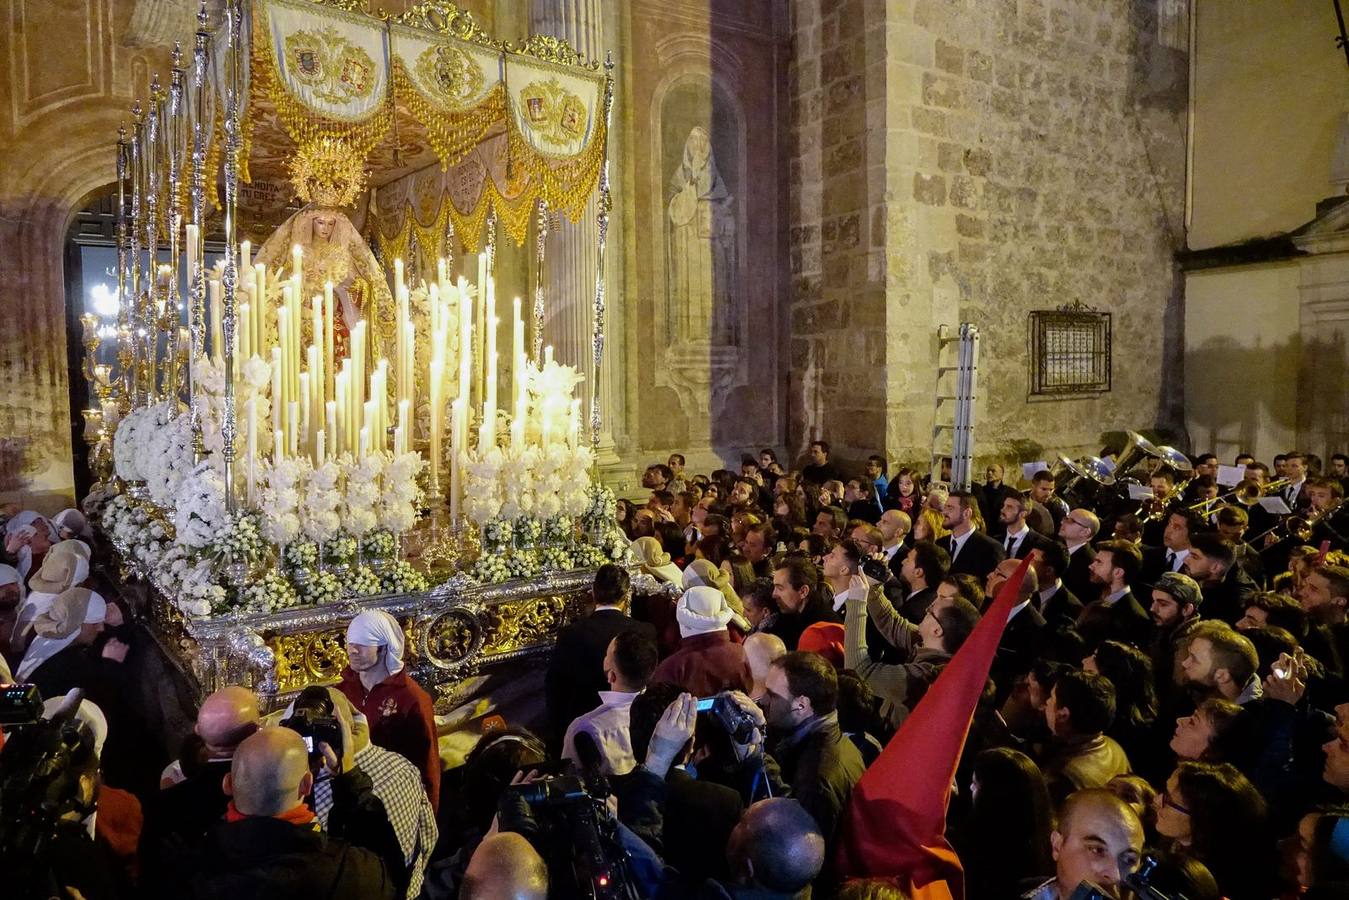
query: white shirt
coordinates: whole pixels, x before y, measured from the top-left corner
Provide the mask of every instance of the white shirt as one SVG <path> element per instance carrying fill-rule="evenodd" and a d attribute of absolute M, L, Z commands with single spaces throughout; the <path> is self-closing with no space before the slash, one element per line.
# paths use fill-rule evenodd
<path fill-rule="evenodd" d="M 1048 601 L 1062 586 L 1061 579 L 1057 579 L 1049 586 L 1042 589 L 1038 592 L 1042 604 Z"/>
<path fill-rule="evenodd" d="M 1174 551 L 1166 547 L 1165 553 L 1174 554 L 1174 558 L 1171 564 L 1169 571 L 1176 572 L 1182 571 L 1183 564 L 1185 559 L 1190 553 L 1190 549 Z"/>
<path fill-rule="evenodd" d="M 896 554 L 902 545 L 902 541 L 889 548 L 882 547 L 882 550 L 888 563 L 893 560 Z"/>
<path fill-rule="evenodd" d="M 833 609 L 836 613 L 842 611 L 847 600 L 850 599 L 851 591 L 851 583 L 849 588 L 834 595 Z"/>
<path fill-rule="evenodd" d="M 1068 545 L 1066 549 L 1069 556 L 1070 556 L 1074 553 L 1080 548 L 1084 546 L 1089 542 L 1084 542 Z"/>
<path fill-rule="evenodd" d="M 951 548 L 949 556 L 950 560 L 954 562 L 966 542 L 974 532 L 973 527 L 962 536 L 958 536 L 953 533 L 951 535 Z"/>
<path fill-rule="evenodd" d="M 1030 604 L 1029 597 L 1012 608 L 1008 615 L 1008 621 L 1009 623 Z"/>
<path fill-rule="evenodd" d="M 1104 605 L 1109 606 L 1113 606 L 1124 596 L 1131 590 L 1127 586 L 1116 591 L 1113 591 L 1105 595 L 1103 599 Z"/>
<path fill-rule="evenodd" d="M 579 764 L 580 760 L 575 745 L 575 738 L 578 733 L 585 732 L 593 738 L 601 754 L 602 771 L 607 775 L 620 775 L 629 773 L 636 765 L 629 732 L 629 720 L 630 706 L 638 693 L 610 691 L 600 691 L 601 706 L 574 719 L 565 733 L 563 747 L 563 757 Z"/>

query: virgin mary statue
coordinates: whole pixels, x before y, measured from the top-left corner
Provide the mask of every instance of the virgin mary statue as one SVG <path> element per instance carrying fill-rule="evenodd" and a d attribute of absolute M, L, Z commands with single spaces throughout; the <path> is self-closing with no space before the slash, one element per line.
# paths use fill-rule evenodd
<path fill-rule="evenodd" d="M 685 341 L 708 341 L 714 344 L 737 344 L 735 306 L 736 236 L 735 201 L 718 172 L 707 130 L 695 125 L 687 137 L 681 163 L 670 179 L 671 196 L 667 210 L 668 292 L 668 321 L 674 336 Z"/>
<path fill-rule="evenodd" d="M 302 304 L 306 310 L 313 297 L 323 295 L 326 282 L 332 282 L 336 309 L 334 325 L 336 343 L 344 349 L 351 328 L 362 319 L 369 323 L 371 356 L 385 355 L 392 342 L 396 316 L 392 296 L 384 273 L 371 249 L 342 209 L 352 203 L 365 178 L 359 162 L 339 157 L 345 148 L 324 145 L 306 155 L 303 150 L 292 172 L 298 195 L 310 203 L 285 221 L 263 244 L 254 260 L 273 274 L 279 268 L 284 279 L 292 275 L 294 246 L 301 248 Z"/>

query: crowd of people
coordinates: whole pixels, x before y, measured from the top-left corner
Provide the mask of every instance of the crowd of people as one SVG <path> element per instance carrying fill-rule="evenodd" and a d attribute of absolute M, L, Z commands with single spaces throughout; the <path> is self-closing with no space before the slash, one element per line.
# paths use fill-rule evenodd
<path fill-rule="evenodd" d="M 1053 900 L 1134 892 L 1193 900 L 1349 896 L 1349 563 L 1344 501 L 1347 457 L 1285 453 L 1267 466 L 1245 455 L 1232 460 L 1244 480 L 1220 486 L 1217 457 L 1205 453 L 1183 472 L 1148 461 L 1132 492 L 1066 483 L 1041 470 L 1019 489 L 994 465 L 967 491 L 872 455 L 850 479 L 822 440 L 790 471 L 767 449 L 734 471 L 688 474 L 678 453 L 644 471 L 645 496 L 619 501 L 618 520 L 631 541 L 634 565 L 599 568 L 586 614 L 560 631 L 544 677 L 544 718 L 526 723 L 489 718 L 465 762 L 443 771 L 430 699 L 404 667 L 404 631 L 389 614 L 367 609 L 349 623 L 341 682 L 305 690 L 282 710 L 267 710 L 241 685 L 210 693 L 176 759 L 159 759 L 125 683 L 148 637 L 99 568 L 99 540 L 75 509 L 53 518 L 5 509 L 6 565 L 0 567 L 0 681 L 18 684 L 0 722 L 0 882 L 13 897 L 638 898 L 954 897 Z M 12 724 L 11 709 L 39 694 L 53 728 Z M 673 588 L 634 591 L 636 575 Z"/>

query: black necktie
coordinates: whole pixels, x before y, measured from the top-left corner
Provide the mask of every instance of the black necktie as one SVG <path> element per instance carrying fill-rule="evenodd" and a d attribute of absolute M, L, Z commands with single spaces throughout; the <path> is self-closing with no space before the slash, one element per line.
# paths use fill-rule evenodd
<path fill-rule="evenodd" d="M 1006 553 L 1010 558 L 1013 554 L 1013 549 L 1017 541 L 1015 535 L 1009 535 L 1007 539 L 1006 548 Z"/>
<path fill-rule="evenodd" d="M 1167 571 L 1174 571 L 1175 567 L 1176 554 L 1172 551 L 1168 550 L 1166 556 L 1166 567 Z"/>

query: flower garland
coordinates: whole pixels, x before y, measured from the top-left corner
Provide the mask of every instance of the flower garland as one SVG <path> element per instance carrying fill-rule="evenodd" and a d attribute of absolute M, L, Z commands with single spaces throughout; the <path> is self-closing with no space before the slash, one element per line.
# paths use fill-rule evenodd
<path fill-rule="evenodd" d="M 193 443 L 191 419 L 190 414 L 184 412 L 175 416 L 168 422 L 144 434 L 147 454 L 139 467 L 148 488 L 151 501 L 163 508 L 172 508 L 179 486 L 196 465 Z"/>
<path fill-rule="evenodd" d="M 398 559 L 391 563 L 381 575 L 381 586 L 384 593 L 413 593 L 425 591 L 429 586 L 426 576 L 414 568 L 405 560 Z"/>
<path fill-rule="evenodd" d="M 192 469 L 191 473 L 182 480 L 175 495 L 173 507 L 174 522 L 178 543 L 189 549 L 201 551 L 215 544 L 225 536 L 230 522 L 226 509 L 223 479 L 208 462 L 202 462 Z"/>
<path fill-rule="evenodd" d="M 417 507 L 422 498 L 422 492 L 417 478 L 427 463 L 417 452 L 410 451 L 392 457 L 384 473 L 377 516 L 379 527 L 395 534 L 400 534 L 411 530 L 416 521 Z"/>
<path fill-rule="evenodd" d="M 341 460 L 345 481 L 343 517 L 344 527 L 349 533 L 359 538 L 375 529 L 378 524 L 377 509 L 380 499 L 379 481 L 385 470 L 387 459 L 384 453 L 372 453 L 358 460 L 344 454 Z"/>

